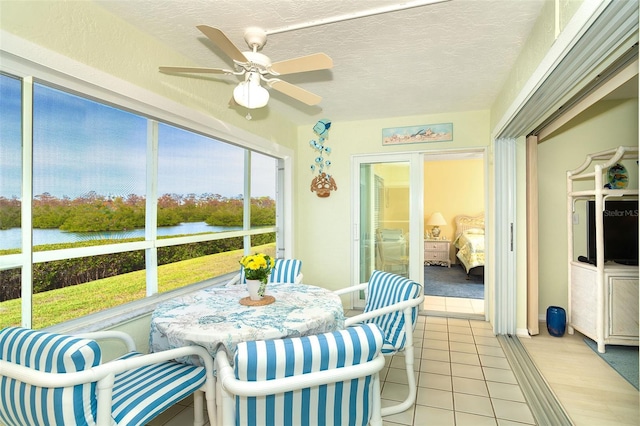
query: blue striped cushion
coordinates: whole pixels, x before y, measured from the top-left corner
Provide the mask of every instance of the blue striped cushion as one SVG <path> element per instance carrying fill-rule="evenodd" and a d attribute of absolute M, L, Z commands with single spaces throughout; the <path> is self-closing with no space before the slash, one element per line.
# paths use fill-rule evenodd
<path fill-rule="evenodd" d="M 0 377 L 0 422 L 9 425 L 81 425 L 94 424 L 96 413 L 95 383 L 65 388 L 42 388 L 22 383 L 16 380 Z M 96 341 L 15 327 L 9 327 L 0 331 L 0 359 L 44 372 L 59 373 L 68 373 L 85 370 L 101 363 L 101 351 Z"/>
<path fill-rule="evenodd" d="M 270 275 L 269 282 L 274 283 L 295 283 L 296 277 L 300 274 L 302 262 L 296 259 L 276 259 L 275 263 Z M 246 279 L 243 266 L 240 267 L 240 278 L 239 282 L 242 284 L 246 284 Z"/>
<path fill-rule="evenodd" d="M 241 264 L 240 271 L 240 276 L 239 283 L 244 284 L 246 284 L 246 277 L 244 272 L 244 268 Z"/>
<path fill-rule="evenodd" d="M 364 313 L 396 303 L 416 298 L 422 293 L 422 285 L 396 274 L 375 270 L 372 274 L 368 283 L 368 293 Z M 382 329 L 385 334 L 385 344 L 382 350 L 383 353 L 389 353 L 396 352 L 404 348 L 406 340 L 405 323 L 404 316 L 402 311 L 396 311 L 365 321 L 375 323 Z M 415 329 L 419 306 L 412 309 L 412 329 Z"/>
<path fill-rule="evenodd" d="M 204 383 L 206 379 L 204 367 L 182 364 L 172 361 L 168 361 L 127 371 L 116 375 L 112 399 L 113 403 L 112 414 L 118 425 L 141 425 L 146 423 L 168 408 L 200 388 Z M 131 352 L 117 359 L 126 359 L 142 355 L 136 352 Z"/>
<path fill-rule="evenodd" d="M 300 274 L 302 263 L 299 259 L 276 259 L 274 267 L 272 270 L 269 282 L 276 283 L 295 283 L 296 277 Z"/>
<path fill-rule="evenodd" d="M 368 324 L 339 331 L 305 337 L 275 340 L 243 342 L 238 345 L 234 361 L 236 379 L 250 381 L 268 380 L 363 363 L 372 360 L 380 350 L 383 340 L 382 331 L 374 324 Z M 371 389 L 373 384 L 371 375 L 364 378 L 357 379 L 261 397 L 236 397 L 236 425 L 269 425 L 286 426 L 335 424 L 366 425 L 371 415 L 372 394 Z"/>

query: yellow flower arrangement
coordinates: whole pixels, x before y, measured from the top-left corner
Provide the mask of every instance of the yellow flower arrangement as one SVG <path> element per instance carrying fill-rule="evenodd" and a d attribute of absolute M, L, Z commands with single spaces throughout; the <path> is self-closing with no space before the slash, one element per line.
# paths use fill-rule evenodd
<path fill-rule="evenodd" d="M 240 264 L 244 267 L 244 272 L 246 279 L 255 280 L 259 280 L 261 283 L 266 284 L 269 278 L 271 271 L 275 264 L 275 260 L 266 254 L 260 253 L 256 253 L 256 254 L 245 256 L 240 260 Z"/>

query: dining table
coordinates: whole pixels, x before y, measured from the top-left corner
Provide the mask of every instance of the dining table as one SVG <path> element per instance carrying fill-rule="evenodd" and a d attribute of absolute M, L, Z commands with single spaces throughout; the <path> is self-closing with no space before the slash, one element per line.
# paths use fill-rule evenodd
<path fill-rule="evenodd" d="M 213 358 L 222 345 L 232 358 L 238 343 L 246 341 L 263 340 L 319 334 L 343 329 L 345 318 L 341 298 L 331 291 L 315 285 L 283 283 L 268 283 L 265 294 L 268 304 L 247 304 L 248 296 L 246 285 L 241 284 L 230 286 L 214 286 L 160 303 L 152 313 L 149 343 L 150 353 L 190 345 L 198 345 L 206 348 Z"/>

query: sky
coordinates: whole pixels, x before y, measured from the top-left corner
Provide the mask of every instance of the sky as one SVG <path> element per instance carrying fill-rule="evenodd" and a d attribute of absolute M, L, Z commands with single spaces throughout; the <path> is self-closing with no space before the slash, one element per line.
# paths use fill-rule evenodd
<path fill-rule="evenodd" d="M 114 196 L 145 193 L 147 121 L 144 117 L 53 89 L 36 83 L 34 90 L 34 124 L 33 139 L 34 196 L 46 192 L 53 196 L 75 198 L 94 190 L 97 194 Z M 244 149 L 166 124 L 161 123 L 159 127 L 158 172 L 158 194 L 218 194 L 224 197 L 235 197 L 243 193 Z M 0 196 L 20 198 L 21 178 L 20 81 L 1 75 L 0 83 Z M 252 197 L 268 196 L 275 199 L 276 159 L 255 152 L 252 156 L 253 176 L 261 176 L 252 180 Z"/>

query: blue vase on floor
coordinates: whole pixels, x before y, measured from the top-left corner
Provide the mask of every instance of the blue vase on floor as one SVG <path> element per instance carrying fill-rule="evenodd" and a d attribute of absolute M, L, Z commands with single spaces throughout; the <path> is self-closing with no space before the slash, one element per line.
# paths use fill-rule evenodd
<path fill-rule="evenodd" d="M 564 335 L 566 327 L 566 314 L 565 310 L 561 307 L 555 306 L 551 306 L 547 308 L 546 315 L 546 319 L 547 327 L 549 334 L 555 337 L 561 337 Z"/>

